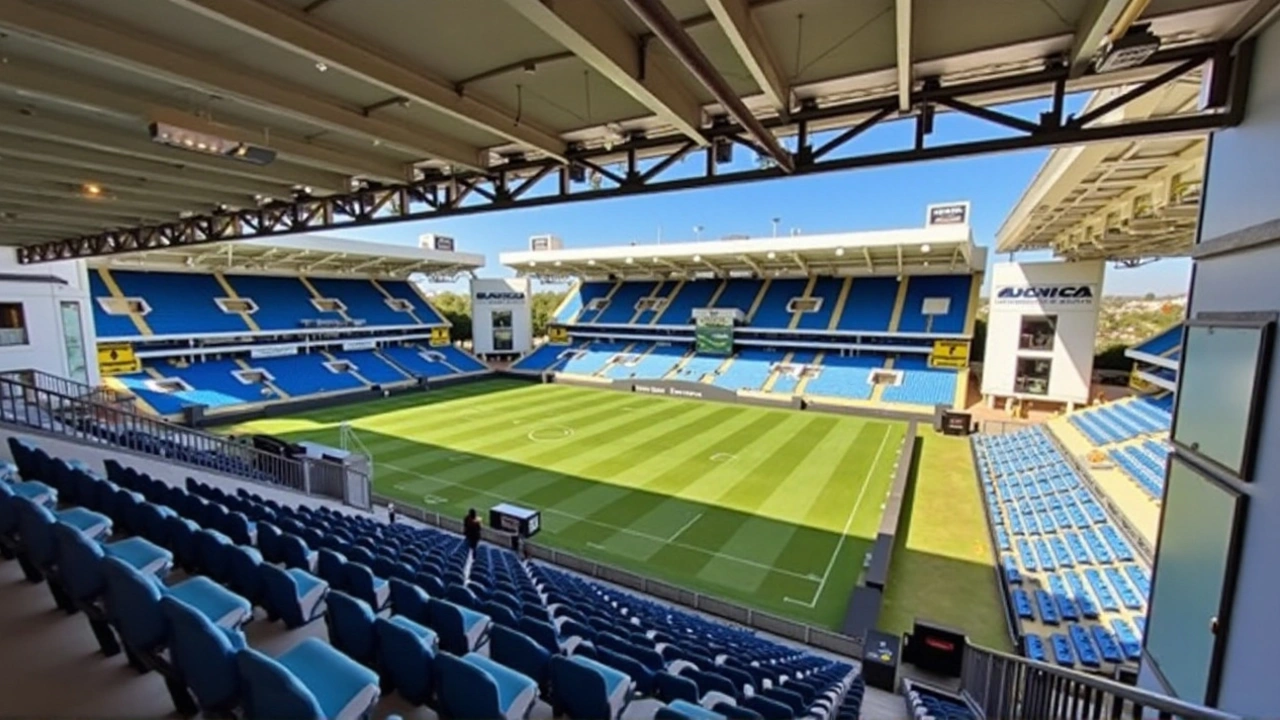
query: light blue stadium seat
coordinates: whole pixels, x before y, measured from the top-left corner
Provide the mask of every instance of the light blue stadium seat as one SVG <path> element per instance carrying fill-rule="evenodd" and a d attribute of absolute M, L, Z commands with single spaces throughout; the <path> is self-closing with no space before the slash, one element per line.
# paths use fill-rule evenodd
<path fill-rule="evenodd" d="M 327 607 L 326 602 L 330 592 L 330 584 L 300 568 L 283 569 L 264 562 L 259 566 L 264 588 L 263 602 L 270 616 L 280 618 L 289 629 L 300 627 L 324 616 Z"/>
<path fill-rule="evenodd" d="M 696 704 L 683 700 L 677 700 L 658 710 L 654 717 L 660 720 L 726 720 L 726 716 Z"/>
<path fill-rule="evenodd" d="M 316 638 L 307 638 L 275 659 L 250 648 L 239 650 L 236 659 L 243 696 L 243 711 L 246 720 L 278 720 L 282 718 L 299 718 L 333 720 L 354 720 L 365 717 L 377 703 L 380 693 L 377 675 Z"/>
<path fill-rule="evenodd" d="M 240 689 L 235 660 L 237 652 L 247 646 L 242 633 L 214 625 L 203 613 L 172 597 L 163 597 L 160 604 L 170 630 L 168 649 L 170 658 L 181 679 L 190 690 L 199 708 L 207 714 L 229 714 L 240 702 Z"/>
<path fill-rule="evenodd" d="M 332 353 L 337 359 L 351 362 L 359 375 L 372 383 L 381 384 L 389 384 L 411 380 L 410 376 L 373 350 L 345 351 Z"/>
<path fill-rule="evenodd" d="M 378 618 L 375 622 L 377 653 L 377 667 L 387 689 L 395 691 L 407 701 L 415 705 L 425 705 L 433 699 L 433 668 L 439 639 L 434 631 L 405 617 L 398 615 L 390 619 Z"/>
<path fill-rule="evenodd" d="M 332 591 L 327 600 L 328 610 L 325 616 L 330 642 L 334 647 L 356 661 L 371 668 L 377 668 L 376 639 L 374 627 L 375 615 L 366 602 L 345 593 Z"/>
<path fill-rule="evenodd" d="M 459 658 L 446 652 L 436 657 L 436 668 L 439 675 L 439 701 L 442 714 L 455 718 L 500 718 L 504 720 L 520 720 L 526 717 L 536 699 L 537 687 L 533 680 L 486 657 L 471 653 Z"/>
<path fill-rule="evenodd" d="M 549 687 L 550 673 L 550 664 L 553 654 L 537 642 L 523 633 L 511 628 L 494 624 L 490 631 L 489 652 L 490 657 L 500 664 L 513 669 L 532 679 L 544 690 Z"/>
<path fill-rule="evenodd" d="M 632 679 L 623 673 L 594 660 L 580 656 L 569 657 L 554 656 L 550 666 L 553 707 L 576 720 L 586 720 L 594 718 L 616 720 L 626 706 L 633 686 Z"/>
<path fill-rule="evenodd" d="M 522 358 L 514 365 L 512 369 L 538 372 L 542 372 L 559 369 L 558 366 L 565 362 L 561 356 L 572 347 L 568 345 L 552 344 L 548 343 L 540 346 L 532 352 Z"/>
<path fill-rule="evenodd" d="M 441 648 L 447 652 L 457 655 L 465 655 L 481 645 L 491 625 L 491 619 L 483 614 L 457 604 L 433 597 L 429 601 L 431 626 L 439 635 Z"/>

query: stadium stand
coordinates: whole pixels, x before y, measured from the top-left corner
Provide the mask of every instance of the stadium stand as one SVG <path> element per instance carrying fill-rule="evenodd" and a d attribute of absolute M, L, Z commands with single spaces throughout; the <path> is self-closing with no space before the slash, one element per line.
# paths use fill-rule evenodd
<path fill-rule="evenodd" d="M 969 298 L 974 276 L 922 276 L 899 281 L 881 277 L 848 279 L 824 277 L 762 281 L 749 279 L 692 280 L 673 286 L 646 282 L 585 282 L 577 285 L 555 316 L 572 327 L 619 326 L 620 337 L 609 339 L 588 338 L 566 356 L 567 344 L 542 346 L 517 362 L 513 370 L 540 373 L 549 371 L 623 379 L 673 379 L 709 383 L 731 390 L 805 395 L 863 402 L 880 401 L 910 406 L 929 406 L 953 403 L 961 376 L 953 369 L 929 368 L 927 345 L 922 345 L 920 354 L 856 351 L 852 355 L 833 350 L 806 348 L 801 341 L 792 350 L 740 347 L 730 358 L 695 355 L 689 340 L 674 338 L 669 342 L 627 342 L 623 328 L 691 326 L 696 308 L 738 309 L 748 321 L 736 331 L 795 329 L 812 332 L 890 332 L 897 316 L 898 331 L 916 333 L 963 333 L 971 311 Z M 869 374 L 872 369 L 892 369 L 901 380 L 878 391 Z M 925 298 L 944 298 L 949 310 L 941 315 L 925 315 L 922 311 Z M 664 297 L 674 292 L 664 310 L 650 311 L 637 307 L 651 297 Z M 792 301 L 799 298 L 819 299 L 812 312 L 792 312 Z M 773 374 L 778 363 L 799 366 L 795 372 Z M 615 355 L 633 355 L 615 364 Z M 894 310 L 901 294 L 903 306 Z"/>
<path fill-rule="evenodd" d="M 127 649 L 131 662 L 162 674 L 176 708 L 183 714 L 243 712 L 246 717 L 360 717 L 374 708 L 383 693 L 395 693 L 413 706 L 431 701 L 447 717 L 524 717 L 538 701 L 572 717 L 617 717 L 637 698 L 653 704 L 659 717 L 858 717 L 866 688 L 855 665 L 809 652 L 518 556 L 508 549 L 483 545 L 473 557 L 460 535 L 407 523 L 390 523 L 317 505 L 293 505 L 192 480 L 177 484 L 107 461 L 104 475 L 83 464 L 50 456 L 35 445 L 9 438 L 15 464 L 0 483 L 0 539 L 16 552 L 31 581 L 46 583 L 57 605 L 81 607 L 105 655 Z M 328 640 L 309 636 L 274 658 L 251 644 L 241 628 L 260 608 L 270 621 L 295 629 L 323 618 Z"/>
<path fill-rule="evenodd" d="M 1041 425 L 1002 435 L 975 435 L 972 441 L 1000 565 L 1012 608 L 1020 624 L 1023 652 L 1029 657 L 1065 666 L 1093 669 L 1139 659 L 1138 631 L 1133 628 L 1144 621 L 1148 572 L 1100 502 Z"/>

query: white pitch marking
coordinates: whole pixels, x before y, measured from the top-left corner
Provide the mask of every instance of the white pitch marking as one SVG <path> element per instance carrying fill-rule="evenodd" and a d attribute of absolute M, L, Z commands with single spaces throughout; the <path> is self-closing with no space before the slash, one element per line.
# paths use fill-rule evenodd
<path fill-rule="evenodd" d="M 707 550 L 701 547 L 678 542 L 671 542 L 665 538 L 627 528 L 617 526 L 551 508 L 542 510 L 547 514 L 554 514 L 578 522 L 582 522 L 612 530 L 616 532 L 698 552 L 722 559 L 774 573 L 816 582 L 819 578 L 786 570 L 735 556 Z M 509 497 L 486 491 L 467 487 L 459 482 L 452 482 L 433 476 L 421 474 L 389 463 L 375 463 L 378 467 L 386 468 L 407 475 L 436 482 L 445 487 L 460 487 L 477 495 L 485 496 L 504 501 L 510 500 Z M 405 483 L 405 485 L 416 485 L 416 483 Z"/>
<path fill-rule="evenodd" d="M 672 535 L 667 541 L 669 543 L 673 542 L 696 522 L 703 517 L 703 513 L 698 513 L 695 517 L 691 518 L 688 522 Z"/>
<path fill-rule="evenodd" d="M 566 439 L 574 435 L 574 429 L 566 426 L 553 424 L 530 430 L 526 437 L 531 441 L 536 442 L 555 442 Z M 557 433 L 558 431 L 559 435 L 554 437 L 545 436 L 551 433 Z M 540 434 L 544 436 L 540 438 Z"/>
<path fill-rule="evenodd" d="M 736 454 L 719 452 L 712 454 L 709 458 L 711 462 L 722 463 L 728 462 L 738 459 Z"/>
<path fill-rule="evenodd" d="M 878 450 L 869 468 L 862 487 L 851 511 L 824 573 L 820 578 L 819 584 L 811 601 L 805 602 L 788 597 L 784 597 L 784 601 L 789 602 L 811 608 L 815 607 L 825 587 L 827 581 L 849 532 L 850 527 L 865 495 L 866 490 L 887 442 L 891 428 L 886 425 L 886 430 Z"/>
<path fill-rule="evenodd" d="M 587 546 L 592 548 L 602 550 L 606 550 L 605 546 L 601 544 L 594 542 L 587 542 Z"/>

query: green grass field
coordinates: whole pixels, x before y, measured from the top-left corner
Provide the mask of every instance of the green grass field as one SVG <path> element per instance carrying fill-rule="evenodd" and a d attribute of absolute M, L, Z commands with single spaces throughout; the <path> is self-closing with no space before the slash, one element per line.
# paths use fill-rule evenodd
<path fill-rule="evenodd" d="M 978 644 L 1005 651 L 1013 650 L 1007 633 L 1000 591 L 995 581 L 992 550 L 967 439 L 942 435 L 921 427 L 917 472 L 908 488 L 879 625 L 881 629 L 895 633 L 908 632 L 917 616 L 963 630 Z"/>
<path fill-rule="evenodd" d="M 227 430 L 261 432 L 337 445 L 339 423 L 347 421 L 374 459 L 376 493 L 459 517 L 469 508 L 484 510 L 502 500 L 542 510 L 543 527 L 537 542 L 828 629 L 839 625 L 878 526 L 906 425 L 861 418 L 651 397 L 558 385 L 539 385 L 515 381 L 488 381 L 283 418 L 254 421 Z"/>

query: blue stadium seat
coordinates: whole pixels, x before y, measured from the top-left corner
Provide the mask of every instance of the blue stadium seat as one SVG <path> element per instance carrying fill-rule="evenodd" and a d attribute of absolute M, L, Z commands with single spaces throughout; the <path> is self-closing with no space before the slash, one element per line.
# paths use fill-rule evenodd
<path fill-rule="evenodd" d="M 556 656 L 551 659 L 550 670 L 553 708 L 577 720 L 600 718 L 617 720 L 628 702 L 633 683 L 627 675 L 594 660 L 579 656 L 572 657 Z"/>
<path fill-rule="evenodd" d="M 536 699 L 537 687 L 533 680 L 490 659 L 471 652 L 460 658 L 443 651 L 436 657 L 436 669 L 439 679 L 438 701 L 441 713 L 447 717 L 458 718 L 498 718 L 504 720 L 523 720 Z"/>
<path fill-rule="evenodd" d="M 396 616 L 390 619 L 378 618 L 375 622 L 377 666 L 387 690 L 393 690 L 413 705 L 423 705 L 432 701 L 434 692 L 433 671 L 438 642 L 438 638 L 433 630 L 402 616 Z"/>
<path fill-rule="evenodd" d="M 246 720 L 277 720 L 281 718 L 364 718 L 377 702 L 380 693 L 377 675 L 316 638 L 307 638 L 275 659 L 251 648 L 238 650 L 236 661 L 243 694 L 243 711 Z"/>
<path fill-rule="evenodd" d="M 287 628 L 293 629 L 307 624 L 323 616 L 327 609 L 326 601 L 330 593 L 330 584 L 299 568 L 282 569 L 264 561 L 259 567 L 264 589 L 263 603 L 270 617 L 282 620 Z"/>
<path fill-rule="evenodd" d="M 183 683 L 190 689 L 199 708 L 206 714 L 228 714 L 240 703 L 240 690 L 236 664 L 236 654 L 248 645 L 239 629 L 231 630 L 215 625 L 202 613 L 173 597 L 163 597 L 160 604 L 170 630 L 168 648 L 171 661 Z"/>

